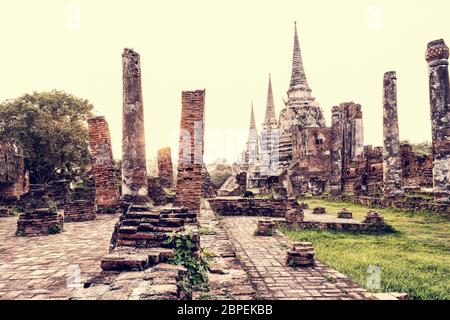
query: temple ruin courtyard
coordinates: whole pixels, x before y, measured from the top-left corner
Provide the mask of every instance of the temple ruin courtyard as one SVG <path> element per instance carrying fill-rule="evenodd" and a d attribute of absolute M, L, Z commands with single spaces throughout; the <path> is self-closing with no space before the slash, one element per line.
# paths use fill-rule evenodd
<path fill-rule="evenodd" d="M 121 156 L 114 157 L 112 133 L 106 115 L 97 115 L 89 101 L 58 91 L 28 94 L 0 105 L 0 300 L 256 300 L 450 300 L 450 91 L 448 66 L 449 48 L 443 39 L 431 41 L 424 48 L 423 68 L 427 67 L 429 85 L 421 89 L 429 94 L 431 142 L 424 146 L 400 140 L 397 87 L 402 78 L 393 70 L 379 73 L 382 117 L 378 121 L 383 133 L 383 146 L 366 145 L 364 141 L 364 106 L 350 100 L 330 106 L 331 120 L 328 127 L 323 109 L 314 97 L 305 72 L 297 23 L 293 30 L 292 72 L 284 104 L 277 117 L 271 75 L 268 80 L 264 120 L 258 132 L 253 102 L 250 111 L 249 129 L 245 146 L 233 163 L 218 161 L 213 165 L 205 163 L 205 138 L 208 89 L 182 90 L 179 96 L 180 129 L 176 133 L 177 151 L 165 146 L 150 156 L 147 148 L 159 138 L 145 134 L 144 112 L 155 107 L 144 103 L 141 55 L 133 48 L 124 48 L 121 55 L 122 107 L 110 110 L 121 122 Z"/>

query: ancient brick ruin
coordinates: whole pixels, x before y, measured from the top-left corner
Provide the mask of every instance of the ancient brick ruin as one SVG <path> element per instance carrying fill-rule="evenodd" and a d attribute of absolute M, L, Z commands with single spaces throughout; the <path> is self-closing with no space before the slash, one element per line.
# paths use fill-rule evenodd
<path fill-rule="evenodd" d="M 400 144 L 399 137 L 399 133 L 397 109 L 397 87 L 396 83 L 397 79 L 395 72 L 389 72 L 384 75 L 383 116 L 383 134 L 384 138 L 383 165 L 383 176 L 384 192 L 385 196 L 395 196 L 403 193 L 402 186 L 403 174 L 401 165 L 402 165 Z"/>
<path fill-rule="evenodd" d="M 80 222 L 94 220 L 96 217 L 97 208 L 94 202 L 87 200 L 76 200 L 69 203 L 64 206 L 64 222 Z"/>
<path fill-rule="evenodd" d="M 28 192 L 29 185 L 28 174 L 25 170 L 24 165 L 24 158 L 23 149 L 13 142 L 0 141 L 0 200 L 19 200 L 24 194 Z"/>
<path fill-rule="evenodd" d="M 112 151 L 110 134 L 107 121 L 104 116 L 99 116 L 88 119 L 89 145 L 92 158 L 92 173 L 94 177 L 95 185 L 95 201 L 100 210 L 104 208 L 114 207 L 118 205 L 120 197 L 117 179 L 116 180 L 115 164 Z"/>
<path fill-rule="evenodd" d="M 249 137 L 246 150 L 242 154 L 242 160 L 236 165 L 235 176 L 243 173 L 247 174 L 246 188 L 259 188 L 262 195 L 284 195 L 296 197 L 309 193 L 315 196 L 327 195 L 335 199 L 347 198 L 365 202 L 364 197 L 372 197 L 374 203 L 384 202 L 388 206 L 394 205 L 419 210 L 418 208 L 430 208 L 427 198 L 428 192 L 427 188 L 434 187 L 433 196 L 442 204 L 435 204 L 432 212 L 445 212 L 449 202 L 450 178 L 450 126 L 448 64 L 449 51 L 443 40 L 433 41 L 428 46 L 426 57 L 429 67 L 433 152 L 429 155 L 416 154 L 410 144 L 400 143 L 397 109 L 397 80 L 395 71 L 385 73 L 383 84 L 383 135 L 384 147 L 375 147 L 364 144 L 363 107 L 355 102 L 346 102 L 332 108 L 331 127 L 326 126 L 322 110 L 311 95 L 303 65 L 297 30 L 295 30 L 291 82 L 288 92 L 288 100 L 285 107 L 281 110 L 278 123 L 274 111 L 272 89 L 270 80 L 263 132 L 270 130 L 280 136 L 265 140 L 258 136 L 254 118 L 254 110 L 252 105 Z M 267 167 L 263 162 L 263 149 L 268 149 L 264 144 L 278 139 L 278 151 L 272 149 L 271 153 L 279 156 L 277 170 L 263 172 L 262 168 Z M 236 179 L 230 178 L 221 189 L 228 195 L 232 195 L 226 186 Z M 414 196 L 423 198 L 411 201 Z"/>
<path fill-rule="evenodd" d="M 157 154 L 158 176 L 164 188 L 172 188 L 174 183 L 173 168 L 171 154 L 171 150 L 170 147 L 159 149 Z"/>
<path fill-rule="evenodd" d="M 123 77 L 123 110 L 122 143 L 122 195 L 125 199 L 137 202 L 144 202 L 148 200 L 147 181 L 146 156 L 144 125 L 144 113 L 141 78 L 140 55 L 136 52 L 130 49 L 125 49 L 122 55 Z"/>
<path fill-rule="evenodd" d="M 301 215 L 301 208 L 295 199 L 280 199 L 276 200 L 263 198 L 243 198 L 221 197 L 217 197 L 208 201 L 212 209 L 216 212 L 226 216 L 240 215 L 249 216 L 260 216 L 281 217 L 285 217 L 287 213 L 291 210 Z"/>
<path fill-rule="evenodd" d="M 426 61 L 428 62 L 429 72 L 430 103 L 431 109 L 432 133 L 433 159 L 433 185 L 437 200 L 449 200 L 450 188 L 450 94 L 448 65 L 449 49 L 443 40 L 437 40 L 429 43 L 426 53 Z"/>
<path fill-rule="evenodd" d="M 314 249 L 312 243 L 308 242 L 300 242 L 292 244 L 292 249 L 287 251 L 286 262 L 289 266 L 294 267 L 312 267 L 315 263 L 315 254 Z"/>
<path fill-rule="evenodd" d="M 19 216 L 17 223 L 17 227 L 16 236 L 40 236 L 60 233 L 63 229 L 63 216 L 55 211 L 47 208 L 37 208 L 35 209 L 29 209 Z"/>
<path fill-rule="evenodd" d="M 182 91 L 182 109 L 180 131 L 178 168 L 175 205 L 188 208 L 192 212 L 198 213 L 200 210 L 200 200 L 202 196 L 202 176 L 204 143 L 204 116 L 205 94 L 204 90 L 196 91 Z"/>

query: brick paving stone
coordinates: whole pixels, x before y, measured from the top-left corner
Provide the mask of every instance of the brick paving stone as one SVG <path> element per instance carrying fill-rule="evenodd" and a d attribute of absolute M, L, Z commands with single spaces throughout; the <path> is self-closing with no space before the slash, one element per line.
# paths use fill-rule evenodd
<path fill-rule="evenodd" d="M 101 215 L 96 220 L 65 225 L 64 230 L 61 234 L 29 238 L 16 237 L 15 233 L 17 221 L 17 217 L 4 218 L 0 219 L 0 300 L 15 299 L 68 299 L 67 281 L 70 270 L 80 268 L 80 279 L 81 283 L 94 273 L 100 271 L 100 260 L 108 251 L 110 239 L 114 227 L 119 215 Z M 62 295 L 57 295 L 60 290 Z"/>
<path fill-rule="evenodd" d="M 291 242 L 285 237 L 278 233 L 272 237 L 258 237 L 254 235 L 259 217 L 224 217 L 221 222 L 227 232 L 238 257 L 240 258 L 242 266 L 247 273 L 253 286 L 256 290 L 258 296 L 264 299 L 325 300 L 331 299 L 335 300 L 366 299 L 371 295 L 352 282 L 349 278 L 317 261 L 316 266 L 299 269 L 286 266 L 285 260 L 287 248 L 291 248 Z M 328 279 L 333 278 L 332 283 Z"/>

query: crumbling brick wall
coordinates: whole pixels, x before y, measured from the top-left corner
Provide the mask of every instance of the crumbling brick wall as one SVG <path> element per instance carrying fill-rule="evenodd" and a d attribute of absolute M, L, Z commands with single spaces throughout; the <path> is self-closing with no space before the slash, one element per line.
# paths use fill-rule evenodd
<path fill-rule="evenodd" d="M 409 144 L 401 144 L 402 163 L 404 182 L 405 186 L 412 187 L 416 187 L 433 188 L 433 159 L 432 155 L 418 155 L 413 152 L 413 147 Z"/>
<path fill-rule="evenodd" d="M 293 151 L 293 157 L 295 165 L 290 167 L 291 176 L 302 177 L 300 184 L 300 188 L 306 188 L 318 194 L 324 192 L 330 176 L 331 165 L 330 160 L 331 138 L 331 129 L 326 127 L 302 128 L 299 126 L 295 126 L 292 131 Z M 293 171 L 296 171 L 294 175 Z"/>
<path fill-rule="evenodd" d="M 166 147 L 159 150 L 158 151 L 157 155 L 158 175 L 159 178 L 163 187 L 168 188 L 172 188 L 173 184 L 173 168 L 171 156 L 171 149 L 170 147 Z"/>
<path fill-rule="evenodd" d="M 182 109 L 180 129 L 179 156 L 177 182 L 175 204 L 179 206 L 187 207 L 192 213 L 199 213 L 202 194 L 202 173 L 204 145 L 204 115 L 205 93 L 204 89 L 195 91 L 182 91 Z"/>
<path fill-rule="evenodd" d="M 89 142 L 92 159 L 92 171 L 95 182 L 95 202 L 100 209 L 106 207 L 113 207 L 117 205 L 120 197 L 117 179 L 116 180 L 115 164 L 113 158 L 110 135 L 107 120 L 102 116 L 101 116 L 88 119 Z"/>
<path fill-rule="evenodd" d="M 16 200 L 20 199 L 22 195 L 28 192 L 29 184 L 29 179 L 28 172 L 25 172 L 24 165 L 24 158 L 23 149 L 13 142 L 5 141 L 0 141 L 0 199 L 9 200 L 16 199 Z"/>

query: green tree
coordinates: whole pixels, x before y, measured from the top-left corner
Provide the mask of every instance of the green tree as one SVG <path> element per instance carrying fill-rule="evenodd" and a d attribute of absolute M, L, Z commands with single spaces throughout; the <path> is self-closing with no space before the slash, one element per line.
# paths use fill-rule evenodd
<path fill-rule="evenodd" d="M 89 101 L 81 99 L 61 91 L 50 91 L 30 94 L 26 94 L 14 100 L 7 101 L 0 104 L 0 139 L 13 139 L 23 147 L 25 156 L 25 168 L 30 171 L 30 183 L 45 183 L 53 180 L 64 179 L 73 180 L 85 172 L 90 163 L 90 155 L 88 149 L 88 135 L 86 121 L 91 114 L 93 107 Z"/>
<path fill-rule="evenodd" d="M 232 166 L 226 163 L 222 163 L 218 161 L 215 162 L 207 166 L 208 167 L 208 171 L 210 174 L 212 183 L 213 183 L 216 188 L 220 188 L 231 175 L 232 177 Z"/>
<path fill-rule="evenodd" d="M 403 144 L 409 144 L 412 146 L 413 150 L 414 153 L 420 156 L 427 156 L 432 154 L 432 146 L 431 142 L 427 141 L 426 141 L 419 143 L 411 143 L 411 142 L 407 140 L 404 140 L 400 142 Z"/>

